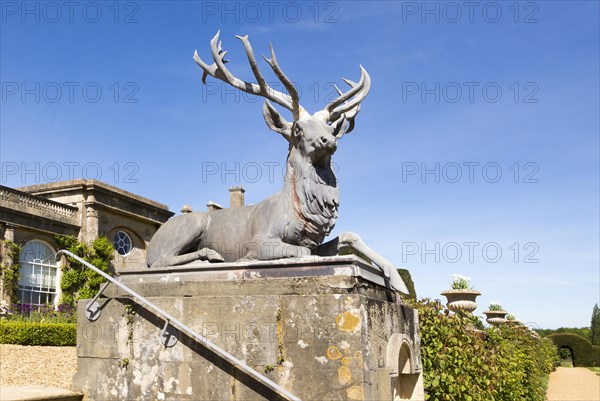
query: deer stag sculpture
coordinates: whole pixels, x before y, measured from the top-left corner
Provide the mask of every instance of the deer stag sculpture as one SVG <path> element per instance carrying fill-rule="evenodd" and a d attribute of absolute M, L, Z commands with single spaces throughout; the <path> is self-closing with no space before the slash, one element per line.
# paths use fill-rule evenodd
<path fill-rule="evenodd" d="M 279 66 L 272 46 L 270 59 L 264 58 L 290 95 L 277 91 L 268 85 L 259 69 L 247 36 L 236 36 L 243 43 L 251 69 L 258 83 L 246 82 L 234 76 L 225 66 L 226 51 L 222 50 L 218 32 L 210 42 L 214 63 L 206 64 L 195 51 L 194 60 L 204 71 L 202 79 L 204 84 L 208 74 L 244 92 L 264 97 L 263 114 L 269 128 L 283 136 L 289 144 L 284 184 L 282 190 L 256 205 L 219 210 L 208 213 L 196 212 L 179 215 L 166 222 L 155 234 L 147 248 L 147 264 L 151 267 L 162 267 L 188 264 L 200 260 L 211 262 L 230 262 L 242 260 L 270 260 L 311 255 L 329 256 L 337 254 L 339 249 L 348 246 L 363 254 L 382 270 L 394 289 L 407 293 L 407 289 L 393 264 L 382 257 L 370 248 L 355 233 L 345 233 L 323 245 L 323 241 L 333 228 L 338 217 L 339 193 L 336 178 L 331 166 L 331 157 L 336 150 L 338 140 L 354 128 L 354 119 L 370 88 L 370 76 L 361 65 L 361 76 L 359 82 L 344 80 L 351 88 L 345 93 L 336 88 L 340 96 L 327 105 L 324 109 L 311 115 L 300 105 L 297 90 Z M 286 121 L 271 103 L 272 102 L 292 112 L 293 122 Z"/>

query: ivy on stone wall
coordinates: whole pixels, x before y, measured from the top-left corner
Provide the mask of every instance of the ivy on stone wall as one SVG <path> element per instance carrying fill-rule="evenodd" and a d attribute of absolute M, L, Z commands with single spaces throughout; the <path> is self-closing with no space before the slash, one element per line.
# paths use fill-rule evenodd
<path fill-rule="evenodd" d="M 9 240 L 4 240 L 2 243 L 3 247 L 0 264 L 0 277 L 3 281 L 4 285 L 4 292 L 14 303 L 18 302 L 18 283 L 20 276 L 20 267 L 19 263 L 21 250 L 21 245 Z"/>
<path fill-rule="evenodd" d="M 557 357 L 556 349 L 550 340 L 534 336 L 526 326 L 506 325 L 481 331 L 473 330 L 475 316 L 452 314 L 439 302 L 425 299 L 415 304 L 419 311 L 420 333 L 426 395 L 426 400 L 485 401 L 512 401 L 516 400 L 545 401 L 548 374 L 552 371 Z"/>
<path fill-rule="evenodd" d="M 69 263 L 62 267 L 61 288 L 63 292 L 61 303 L 75 305 L 76 300 L 92 298 L 99 290 L 100 286 L 105 280 L 104 278 L 92 270 L 84 266 L 73 258 L 67 257 Z M 104 272 L 109 273 L 110 267 L 110 263 L 114 256 L 114 249 L 112 244 L 108 238 L 104 237 L 100 237 L 94 240 L 92 244 L 88 244 L 78 241 L 74 236 L 60 236 L 56 235 L 55 239 L 61 249 L 65 249 L 84 259 L 87 262 L 97 267 Z"/>

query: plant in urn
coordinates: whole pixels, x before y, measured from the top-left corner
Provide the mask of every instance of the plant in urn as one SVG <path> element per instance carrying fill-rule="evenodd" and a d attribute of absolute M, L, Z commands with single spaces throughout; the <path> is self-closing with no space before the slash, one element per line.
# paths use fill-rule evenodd
<path fill-rule="evenodd" d="M 487 317 L 486 321 L 490 324 L 497 326 L 506 322 L 507 321 L 506 316 L 508 312 L 504 310 L 500 302 L 492 302 L 489 304 L 488 311 L 483 312 Z"/>
<path fill-rule="evenodd" d="M 446 306 L 452 311 L 456 313 L 466 313 L 464 312 L 472 313 L 477 308 L 476 297 L 482 294 L 478 291 L 474 290 L 470 283 L 471 278 L 463 276 L 459 274 L 454 274 L 453 276 L 452 289 L 440 293 L 447 298 L 447 302 Z"/>

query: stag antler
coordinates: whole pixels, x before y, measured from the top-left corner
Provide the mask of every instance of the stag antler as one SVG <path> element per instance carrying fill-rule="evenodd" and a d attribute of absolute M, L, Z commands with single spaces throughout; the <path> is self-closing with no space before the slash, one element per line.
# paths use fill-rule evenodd
<path fill-rule="evenodd" d="M 371 84 L 370 76 L 364 68 L 360 65 L 361 73 L 361 77 L 358 83 L 352 81 L 347 79 L 343 79 L 351 88 L 345 93 L 341 91 L 337 85 L 333 85 L 340 96 L 335 99 L 331 102 L 322 110 L 317 113 L 321 119 L 328 123 L 332 123 L 339 120 L 344 115 L 349 124 L 344 133 L 348 133 L 354 129 L 354 119 L 360 109 L 360 103 L 365 99 L 369 92 Z"/>
<path fill-rule="evenodd" d="M 219 30 L 211 41 L 211 49 L 214 63 L 209 65 L 204 62 L 198 55 L 197 51 L 194 52 L 194 59 L 199 66 L 204 70 L 203 79 L 204 84 L 207 75 L 221 80 L 244 92 L 260 96 L 272 101 L 293 112 L 294 120 L 298 120 L 302 109 L 299 103 L 299 97 L 296 89 L 293 85 L 290 79 L 286 76 L 278 65 L 273 46 L 270 44 L 271 59 L 264 57 L 278 78 L 283 84 L 290 95 L 275 90 L 267 84 L 259 69 L 251 46 L 247 36 L 236 36 L 243 44 L 253 73 L 257 81 L 257 84 L 248 82 L 235 77 L 224 65 L 229 61 L 224 59 L 227 51 L 223 51 L 219 40 L 220 32 Z"/>

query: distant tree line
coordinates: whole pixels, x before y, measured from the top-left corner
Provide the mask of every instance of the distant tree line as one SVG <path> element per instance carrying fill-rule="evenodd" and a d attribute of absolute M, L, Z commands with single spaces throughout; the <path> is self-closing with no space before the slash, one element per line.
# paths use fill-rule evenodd
<path fill-rule="evenodd" d="M 561 327 L 557 329 L 536 329 L 535 331 L 542 336 L 547 336 L 551 334 L 562 333 L 570 333 L 577 334 L 583 337 L 589 341 L 594 345 L 600 345 L 600 309 L 597 303 L 593 309 L 590 327 L 582 327 L 578 328 L 570 327 Z"/>
<path fill-rule="evenodd" d="M 557 329 L 535 329 L 536 332 L 542 336 L 547 336 L 551 334 L 566 333 L 570 333 L 577 334 L 583 337 L 589 341 L 591 341 L 591 331 L 590 327 L 582 327 L 578 328 L 572 327 L 561 327 Z"/>

